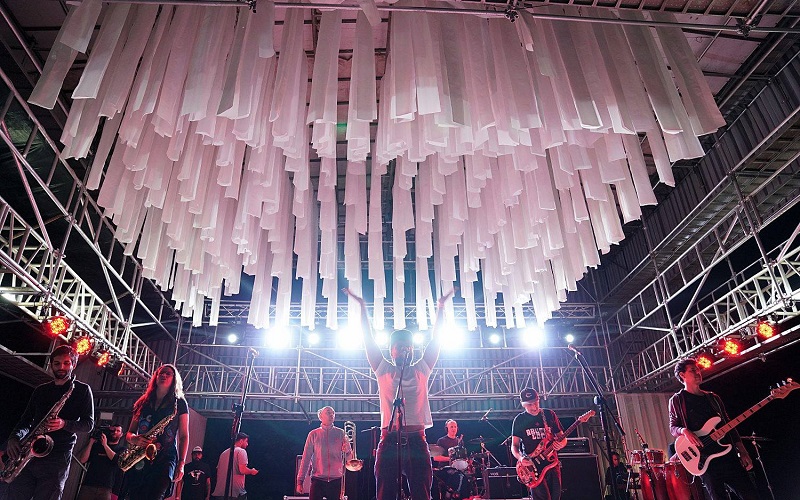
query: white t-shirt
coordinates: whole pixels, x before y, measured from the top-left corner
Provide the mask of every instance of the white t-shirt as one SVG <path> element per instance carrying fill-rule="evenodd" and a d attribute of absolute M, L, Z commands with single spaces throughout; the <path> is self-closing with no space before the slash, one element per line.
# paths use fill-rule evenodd
<path fill-rule="evenodd" d="M 425 429 L 432 427 L 433 423 L 428 397 L 428 381 L 432 370 L 423 359 L 407 367 L 403 375 L 402 388 L 402 393 L 405 400 L 405 425 L 410 426 L 423 425 Z M 392 407 L 396 392 L 400 372 L 400 368 L 383 358 L 375 372 L 378 382 L 380 401 L 381 427 L 385 428 L 389 426 L 392 413 Z"/>
<path fill-rule="evenodd" d="M 229 497 L 236 498 L 245 493 L 245 474 L 248 462 L 247 452 L 242 448 L 235 447 L 233 472 Z M 217 482 L 214 490 L 211 496 L 225 497 L 225 487 L 227 478 L 228 464 L 228 457 L 231 449 L 227 449 L 220 455 L 217 466 Z"/>

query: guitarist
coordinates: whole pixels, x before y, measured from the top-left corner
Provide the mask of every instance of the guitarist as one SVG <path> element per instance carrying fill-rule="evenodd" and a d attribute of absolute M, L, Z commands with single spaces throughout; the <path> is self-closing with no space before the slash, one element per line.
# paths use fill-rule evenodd
<path fill-rule="evenodd" d="M 670 431 L 674 437 L 683 436 L 696 446 L 703 446 L 700 440 L 691 429 L 700 430 L 709 418 L 719 416 L 725 423 L 729 420 L 722 401 L 718 395 L 701 389 L 702 374 L 694 359 L 689 358 L 678 361 L 674 370 L 675 375 L 683 385 L 683 389 L 672 396 L 669 402 Z M 754 500 L 759 498 L 758 492 L 747 474 L 753 467 L 753 463 L 738 434 L 734 428 L 722 441 L 732 443 L 739 456 L 731 452 L 711 460 L 705 473 L 700 476 L 711 500 L 727 500 L 726 486 L 735 492 L 740 500 Z"/>
<path fill-rule="evenodd" d="M 511 451 L 514 457 L 523 462 L 530 461 L 526 454 L 534 451 L 542 440 L 554 441 L 554 450 L 560 449 L 567 445 L 567 440 L 563 433 L 563 429 L 554 411 L 540 408 L 538 392 L 531 388 L 525 388 L 520 395 L 521 404 L 524 411 L 516 416 L 512 425 L 512 442 Z M 536 500 L 559 500 L 561 496 L 561 473 L 560 466 L 556 465 L 548 470 L 543 481 L 537 486 L 531 489 L 531 499 Z"/>

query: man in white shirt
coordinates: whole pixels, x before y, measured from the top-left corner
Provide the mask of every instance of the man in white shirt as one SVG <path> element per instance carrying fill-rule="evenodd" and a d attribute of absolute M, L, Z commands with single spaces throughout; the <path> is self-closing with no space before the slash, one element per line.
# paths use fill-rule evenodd
<path fill-rule="evenodd" d="M 249 436 L 243 432 L 237 433 L 235 444 L 233 470 L 228 497 L 231 499 L 243 500 L 247 500 L 247 494 L 245 488 L 245 475 L 258 475 L 258 470 L 248 467 L 248 459 L 246 449 L 249 444 Z M 225 491 L 226 481 L 229 464 L 230 449 L 228 448 L 220 455 L 217 466 L 217 481 L 212 495 L 216 500 L 225 498 Z"/>
<path fill-rule="evenodd" d="M 390 341 L 391 360 L 385 358 L 373 336 L 364 300 L 349 290 L 344 290 L 361 305 L 362 328 L 368 361 L 378 381 L 381 418 L 381 437 L 378 447 L 375 466 L 377 500 L 395 500 L 401 488 L 397 481 L 398 473 L 398 459 L 401 458 L 401 471 L 408 483 L 411 500 L 430 500 L 432 473 L 429 451 L 424 429 L 432 427 L 432 419 L 428 395 L 428 380 L 440 353 L 439 332 L 443 323 L 443 308 L 448 298 L 453 294 L 452 290 L 438 300 L 437 316 L 431 338 L 420 359 L 413 363 L 413 344 L 411 332 L 404 330 L 398 330 L 392 333 Z M 395 397 L 402 372 L 402 380 L 398 404 L 395 410 Z"/>
<path fill-rule="evenodd" d="M 341 484 L 344 473 L 344 460 L 352 454 L 350 444 L 343 429 L 334 426 L 335 412 L 331 406 L 326 406 L 317 411 L 321 426 L 309 433 L 305 444 L 297 478 L 297 491 L 303 491 L 303 482 L 311 465 L 311 482 L 309 496 L 309 500 L 321 500 L 325 497 L 329 500 L 337 500 L 341 494 Z"/>

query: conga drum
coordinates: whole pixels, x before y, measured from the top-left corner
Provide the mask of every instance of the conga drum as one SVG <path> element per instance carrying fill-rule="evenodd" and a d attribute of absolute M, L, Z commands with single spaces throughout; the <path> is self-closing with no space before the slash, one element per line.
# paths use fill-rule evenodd
<path fill-rule="evenodd" d="M 666 486 L 670 500 L 703 500 L 705 499 L 700 478 L 696 478 L 689 473 L 680 462 L 671 462 L 664 465 Z"/>
<path fill-rule="evenodd" d="M 641 490 L 644 500 L 670 500 L 671 498 L 668 493 L 665 472 L 665 467 L 661 465 L 649 467 L 641 467 L 640 472 L 640 478 Z"/>

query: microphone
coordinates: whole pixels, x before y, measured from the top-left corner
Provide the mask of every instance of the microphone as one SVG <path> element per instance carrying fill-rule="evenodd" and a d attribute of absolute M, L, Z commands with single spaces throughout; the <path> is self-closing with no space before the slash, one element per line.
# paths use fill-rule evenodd
<path fill-rule="evenodd" d="M 577 357 L 580 353 L 572 344 L 568 344 L 567 349 L 574 353 Z"/>
<path fill-rule="evenodd" d="M 491 408 L 489 409 L 488 409 L 480 419 L 480 421 L 484 421 L 488 419 L 487 418 L 489 414 L 493 409 Z"/>
<path fill-rule="evenodd" d="M 249 353 L 253 355 L 254 358 L 259 356 L 259 351 L 253 348 L 249 348 Z"/>
<path fill-rule="evenodd" d="M 409 347 L 404 347 L 401 351 L 402 361 L 404 366 L 408 366 L 409 365 L 412 358 L 412 349 L 409 345 Z"/>
<path fill-rule="evenodd" d="M 647 444 L 644 440 L 642 436 L 639 432 L 637 428 L 634 428 L 635 432 L 639 440 L 643 450 L 647 450 L 648 449 L 648 445 Z"/>

